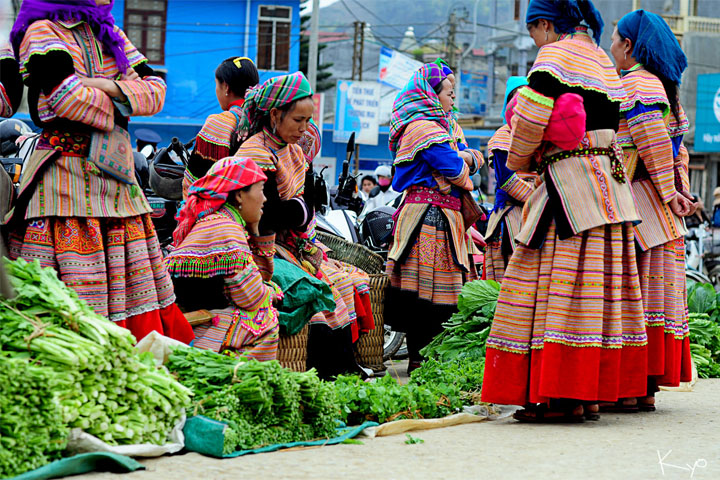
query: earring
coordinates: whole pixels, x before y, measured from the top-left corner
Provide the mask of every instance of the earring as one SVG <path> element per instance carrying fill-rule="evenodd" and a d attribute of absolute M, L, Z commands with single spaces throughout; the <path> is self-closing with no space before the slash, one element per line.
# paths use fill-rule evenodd
<path fill-rule="evenodd" d="M 547 43 L 548 39 L 548 31 L 546 31 L 545 34 L 545 40 Z"/>
<path fill-rule="evenodd" d="M 625 52 L 624 55 L 624 59 L 627 60 L 627 52 Z"/>
<path fill-rule="evenodd" d="M 229 93 L 227 92 L 226 91 L 225 96 L 229 96 Z"/>
<path fill-rule="evenodd" d="M 276 134 L 276 125 L 273 125 L 272 129 L 272 133 L 275 134 Z"/>

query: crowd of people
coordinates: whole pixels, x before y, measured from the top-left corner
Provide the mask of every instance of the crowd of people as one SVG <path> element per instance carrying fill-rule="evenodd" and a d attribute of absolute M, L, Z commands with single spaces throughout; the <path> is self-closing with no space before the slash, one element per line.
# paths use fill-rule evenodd
<path fill-rule="evenodd" d="M 111 0 L 23 0 L 8 46 L 1 53 L 0 113 L 7 118 L 17 109 L 24 81 L 32 120 L 43 132 L 24 169 L 17 200 L 5 223 L 10 257 L 37 261 L 52 269 L 101 315 L 131 330 L 138 340 L 153 330 L 198 347 L 270 361 L 278 355 L 279 306 L 288 294 L 309 330 L 308 365 L 327 377 L 356 368 L 352 347 L 361 333 L 374 329 L 367 274 L 350 265 L 329 259 L 316 235 L 312 162 L 320 149 L 320 131 L 313 121 L 312 87 L 301 72 L 275 77 L 261 83 L 252 59 L 234 56 L 221 62 L 214 74 L 220 113 L 209 117 L 197 136 L 183 182 L 183 202 L 171 251 L 164 259 L 150 217 L 151 208 L 132 178 L 128 117 L 155 114 L 163 108 L 167 86 L 113 21 Z M 598 411 L 652 411 L 656 389 L 691 379 L 684 266 L 684 219 L 698 209 L 689 193 L 688 152 L 681 142 L 689 124 L 678 98 L 678 86 L 688 61 L 663 18 L 641 9 L 621 17 L 612 35 L 611 58 L 598 46 L 605 22 L 590 0 L 530 0 L 526 20 L 528 31 L 540 51 L 528 76 L 507 80 L 502 126 L 488 143 L 488 158 L 496 178 L 495 204 L 488 222 L 484 277 L 502 283 L 489 340 L 482 400 L 526 407 L 514 416 L 525 422 L 572 422 L 598 418 Z M 469 147 L 456 116 L 454 71 L 440 59 L 417 70 L 393 103 L 389 140 L 393 166 L 382 166 L 361 181 L 365 210 L 397 200 L 393 237 L 386 267 L 390 282 L 385 301 L 385 322 L 408 335 L 409 372 L 421 365 L 421 352 L 455 310 L 462 285 L 478 277 L 468 230 L 483 214 L 472 195 L 472 177 L 484 163 L 484 155 Z M 192 329 L 182 312 L 210 310 L 213 321 Z"/>

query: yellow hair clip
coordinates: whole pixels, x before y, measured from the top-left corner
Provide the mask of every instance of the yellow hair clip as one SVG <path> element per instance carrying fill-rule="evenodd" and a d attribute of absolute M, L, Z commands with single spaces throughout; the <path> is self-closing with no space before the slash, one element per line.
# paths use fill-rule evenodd
<path fill-rule="evenodd" d="M 243 60 L 247 60 L 252 63 L 254 64 L 250 58 L 246 57 L 236 57 L 233 61 L 234 65 L 239 69 L 243 68 L 242 67 L 241 61 Z"/>

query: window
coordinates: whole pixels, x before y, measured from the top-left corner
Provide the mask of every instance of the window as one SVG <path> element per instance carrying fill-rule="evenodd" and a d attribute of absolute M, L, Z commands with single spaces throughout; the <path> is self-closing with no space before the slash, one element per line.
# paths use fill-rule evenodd
<path fill-rule="evenodd" d="M 291 14 L 292 10 L 290 7 L 260 6 L 258 18 L 258 36 L 257 57 L 259 69 L 268 70 L 289 71 L 291 19 Z"/>
<path fill-rule="evenodd" d="M 124 21 L 125 31 L 129 39 L 137 49 L 146 56 L 150 64 L 164 64 L 167 5 L 167 0 L 126 0 Z"/>

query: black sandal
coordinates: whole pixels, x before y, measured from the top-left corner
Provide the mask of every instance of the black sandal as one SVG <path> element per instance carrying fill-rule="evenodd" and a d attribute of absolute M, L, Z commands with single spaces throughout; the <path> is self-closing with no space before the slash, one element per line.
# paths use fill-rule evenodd
<path fill-rule="evenodd" d="M 640 411 L 637 404 L 633 405 L 628 405 L 623 402 L 623 400 L 619 400 L 616 402 L 599 402 L 599 412 L 616 413 L 636 413 Z"/>
<path fill-rule="evenodd" d="M 531 407 L 527 407 L 514 413 L 512 418 L 524 423 L 548 424 L 565 423 L 584 423 L 584 414 L 573 414 L 578 405 L 568 409 L 551 409 L 546 403 Z"/>

